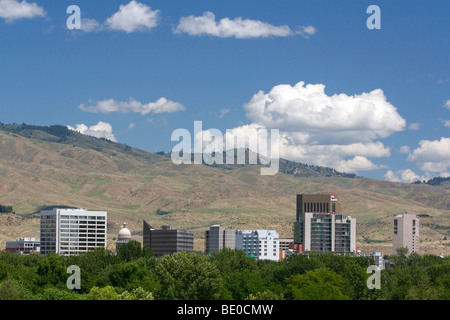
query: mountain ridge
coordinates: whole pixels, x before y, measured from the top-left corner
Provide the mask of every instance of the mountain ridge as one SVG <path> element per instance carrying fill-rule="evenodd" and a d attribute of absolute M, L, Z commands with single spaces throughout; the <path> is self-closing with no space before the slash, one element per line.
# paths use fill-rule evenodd
<path fill-rule="evenodd" d="M 17 225 L 0 226 L 0 250 L 4 241 L 26 236 L 39 238 L 39 226 L 36 216 L 30 214 L 45 206 L 62 205 L 109 211 L 109 244 L 123 222 L 127 222 L 130 229 L 139 241 L 143 218 L 156 227 L 166 224 L 195 231 L 197 248 L 202 249 L 204 230 L 213 224 L 221 224 L 229 228 L 244 229 L 277 229 L 283 238 L 292 238 L 292 224 L 295 218 L 295 195 L 299 193 L 334 193 L 339 195 L 345 213 L 357 218 L 358 247 L 365 250 L 388 251 L 392 235 L 390 225 L 393 216 L 401 212 L 424 214 L 421 236 L 425 252 L 448 253 L 449 244 L 445 237 L 450 235 L 449 205 L 450 193 L 448 186 L 437 186 L 397 183 L 358 177 L 328 176 L 320 175 L 312 169 L 315 176 L 304 177 L 280 172 L 274 176 L 260 176 L 258 164 L 236 167 L 232 170 L 204 165 L 174 165 L 167 154 L 146 152 L 129 146 L 70 132 L 64 139 L 32 126 L 16 125 L 16 132 L 1 130 L 6 125 L 0 125 L 0 205 L 13 205 L 18 217 Z M 50 130 L 62 130 L 60 125 Z M 167 212 L 163 215 L 157 214 L 158 210 Z"/>

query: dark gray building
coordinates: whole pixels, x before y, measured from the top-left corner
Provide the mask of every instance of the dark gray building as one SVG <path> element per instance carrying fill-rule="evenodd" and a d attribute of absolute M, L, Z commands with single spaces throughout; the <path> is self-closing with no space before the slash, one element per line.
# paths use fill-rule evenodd
<path fill-rule="evenodd" d="M 185 230 L 180 230 L 171 226 L 164 226 L 160 229 L 154 229 L 145 219 L 143 222 L 143 246 L 151 249 L 156 257 L 168 254 L 171 254 L 183 251 L 188 251 L 192 252 L 194 247 L 194 234 Z"/>
<path fill-rule="evenodd" d="M 224 248 L 235 249 L 236 247 L 236 230 L 228 230 L 224 227 L 218 225 L 214 225 L 210 227 L 210 229 L 205 231 L 205 253 L 208 254 L 212 253 L 217 252 Z"/>

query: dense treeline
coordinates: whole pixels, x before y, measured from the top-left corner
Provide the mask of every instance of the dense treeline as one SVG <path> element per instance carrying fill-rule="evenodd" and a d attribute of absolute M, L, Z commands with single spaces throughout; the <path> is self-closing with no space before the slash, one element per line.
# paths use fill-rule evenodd
<path fill-rule="evenodd" d="M 349 300 L 386 299 L 390 300 L 411 299 L 424 300 L 450 299 L 450 258 L 427 255 L 422 256 L 415 254 L 406 256 L 403 251 L 400 255 L 389 257 L 396 266 L 381 271 L 380 289 L 369 289 L 366 284 L 371 274 L 367 272 L 367 268 L 374 263 L 369 258 L 326 254 L 294 255 L 280 262 L 266 261 L 256 261 L 246 256 L 243 251 L 226 249 L 208 256 L 197 253 L 182 252 L 157 258 L 146 248 L 142 249 L 139 242 L 132 241 L 121 247 L 117 255 L 110 251 L 100 248 L 78 256 L 38 255 L 25 256 L 4 252 L 0 253 L 0 299 L 25 300 L 207 300 L 281 300 L 306 299 Z M 67 272 L 67 268 L 73 265 L 79 266 L 81 274 L 81 289 L 68 290 L 67 282 L 71 274 Z"/>
<path fill-rule="evenodd" d="M 412 183 L 414 184 L 426 184 L 434 186 L 439 186 L 446 182 L 450 181 L 450 177 L 435 177 L 431 179 L 427 180 L 429 181 L 422 180 L 424 181 L 417 180 Z"/>

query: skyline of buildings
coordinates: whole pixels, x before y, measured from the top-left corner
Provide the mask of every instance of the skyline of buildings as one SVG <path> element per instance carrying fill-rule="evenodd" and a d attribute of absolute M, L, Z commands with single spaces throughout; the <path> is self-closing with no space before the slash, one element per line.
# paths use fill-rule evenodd
<path fill-rule="evenodd" d="M 296 199 L 296 220 L 293 225 L 292 239 L 280 239 L 277 230 L 231 230 L 219 225 L 211 225 L 209 229 L 204 231 L 204 253 L 209 254 L 217 252 L 224 248 L 237 249 L 243 250 L 248 256 L 260 259 L 279 260 L 296 253 L 321 252 L 329 252 L 341 254 L 355 254 L 359 251 L 356 244 L 356 219 L 341 213 L 339 196 L 335 194 L 297 194 Z M 72 255 L 88 251 L 100 246 L 106 248 L 107 236 L 107 213 L 103 211 L 89 211 L 82 209 L 63 209 L 55 208 L 51 210 L 44 210 L 40 212 L 40 227 L 41 239 L 37 241 L 33 238 L 21 238 L 15 241 L 8 241 L 8 251 L 26 254 L 32 251 L 25 248 L 25 241 L 27 248 L 33 247 L 33 252 L 39 252 L 45 254 L 52 252 L 64 255 Z M 142 245 L 153 250 L 155 257 L 182 251 L 194 251 L 194 233 L 186 230 L 180 230 L 172 226 L 164 225 L 158 230 L 152 227 L 147 221 L 143 220 Z M 398 247 L 406 247 L 411 252 L 419 252 L 419 218 L 415 215 L 401 214 L 394 217 L 394 225 L 392 247 L 394 255 Z M 116 240 L 116 252 L 122 244 L 129 242 L 132 238 L 130 230 L 123 224 Z"/>

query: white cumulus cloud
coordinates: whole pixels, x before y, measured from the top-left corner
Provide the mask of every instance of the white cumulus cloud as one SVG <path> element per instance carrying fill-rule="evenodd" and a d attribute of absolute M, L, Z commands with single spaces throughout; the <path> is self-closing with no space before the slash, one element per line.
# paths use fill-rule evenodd
<path fill-rule="evenodd" d="M 309 25 L 310 26 L 301 26 L 297 27 L 296 34 L 299 34 L 305 38 L 309 38 L 309 36 L 314 35 L 319 31 L 313 26 Z"/>
<path fill-rule="evenodd" d="M 404 170 L 399 170 L 395 172 L 391 170 L 388 170 L 386 174 L 384 175 L 385 179 L 392 182 L 396 182 L 411 183 L 415 181 L 420 181 L 427 180 L 430 178 L 426 176 L 420 176 L 410 169 L 406 169 Z"/>
<path fill-rule="evenodd" d="M 408 129 L 410 130 L 417 131 L 420 129 L 420 123 L 411 123 L 408 125 Z"/>
<path fill-rule="evenodd" d="M 356 173 L 360 171 L 365 171 L 379 169 L 385 167 L 383 166 L 377 165 L 367 158 L 362 156 L 356 156 L 349 160 L 342 160 L 337 162 L 333 167 L 337 170 L 342 172 L 351 173 Z"/>
<path fill-rule="evenodd" d="M 443 105 L 450 110 L 450 99 L 448 100 L 447 100 L 445 104 Z"/>
<path fill-rule="evenodd" d="M 159 114 L 160 113 L 171 113 L 185 110 L 186 108 L 180 103 L 168 100 L 163 97 L 154 102 L 144 103 L 144 104 L 132 98 L 127 101 L 123 102 L 112 99 L 105 100 L 97 102 L 95 105 L 89 106 L 85 106 L 83 103 L 79 106 L 81 110 L 94 113 L 103 113 L 103 114 L 115 112 L 127 113 L 131 112 L 140 113 L 144 115 L 151 113 Z"/>
<path fill-rule="evenodd" d="M 35 3 L 29 3 L 24 0 L 20 2 L 17 0 L 0 0 L 0 17 L 6 20 L 9 24 L 15 20 L 27 18 L 43 17 L 47 16 L 44 10 L 44 8 Z"/>
<path fill-rule="evenodd" d="M 384 138 L 394 133 L 405 129 L 406 122 L 397 112 L 395 107 L 387 101 L 383 91 L 379 89 L 357 95 L 350 96 L 342 93 L 329 96 L 325 93 L 325 84 L 307 84 L 300 82 L 294 86 L 288 85 L 277 85 L 267 93 L 261 91 L 255 94 L 250 101 L 244 107 L 248 118 L 254 122 L 263 125 L 268 128 L 277 128 L 289 132 L 301 132 L 308 135 L 310 143 L 334 142 L 338 143 L 359 142 L 368 142 L 378 138 Z"/>
<path fill-rule="evenodd" d="M 110 140 L 114 142 L 118 142 L 114 136 L 112 126 L 108 123 L 106 123 L 101 121 L 97 124 L 89 127 L 87 125 L 83 124 L 77 124 L 75 127 L 67 126 L 69 129 L 80 133 L 86 135 L 98 138 L 104 138 Z"/>
<path fill-rule="evenodd" d="M 149 30 L 157 26 L 159 18 L 159 10 L 153 10 L 148 6 L 133 0 L 126 5 L 121 5 L 118 12 L 117 11 L 114 15 L 107 19 L 105 23 L 107 27 L 113 30 L 117 30 L 124 31 L 127 33 L 138 31 L 144 31 Z"/>
<path fill-rule="evenodd" d="M 406 128 L 406 122 L 397 112 L 395 107 L 388 102 L 382 90 L 378 89 L 370 92 L 351 96 L 344 94 L 329 96 L 325 93 L 325 86 L 321 84 L 307 84 L 300 82 L 294 86 L 286 85 L 279 85 L 274 87 L 267 93 L 261 91 L 255 94 L 248 103 L 244 105 L 247 117 L 251 120 L 250 124 L 243 125 L 230 130 L 226 135 L 232 137 L 251 136 L 257 130 L 265 130 L 278 129 L 280 138 L 279 145 L 279 157 L 304 163 L 334 168 L 340 171 L 357 173 L 361 171 L 384 168 L 384 166 L 374 163 L 370 158 L 386 158 L 391 156 L 391 149 L 378 140 Z"/>
<path fill-rule="evenodd" d="M 181 18 L 178 25 L 174 30 L 175 34 L 185 33 L 196 36 L 201 35 L 208 35 L 225 38 L 232 37 L 239 39 L 266 37 L 283 37 L 292 36 L 296 34 L 289 26 L 285 25 L 277 26 L 257 20 L 247 19 L 240 17 L 232 19 L 228 18 L 224 18 L 217 22 L 214 13 L 210 12 L 206 12 L 201 16 L 190 16 Z M 299 27 L 298 33 L 304 35 L 313 35 L 318 31 L 312 26 L 306 26 L 304 27 Z"/>
<path fill-rule="evenodd" d="M 80 26 L 82 31 L 89 32 L 97 31 L 102 29 L 102 26 L 97 20 L 88 18 L 82 18 L 81 21 Z"/>
<path fill-rule="evenodd" d="M 408 155 L 408 160 L 414 162 L 423 170 L 427 172 L 438 173 L 444 173 L 450 169 L 450 138 L 442 137 L 440 140 L 423 140 L 419 142 L 419 147 L 413 150 L 409 156 Z"/>

